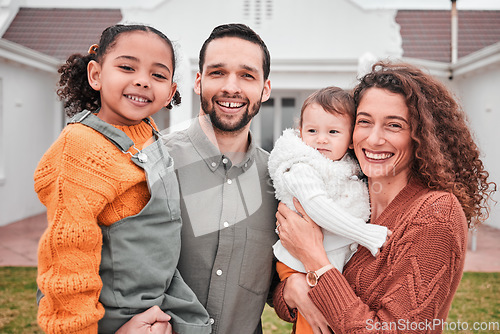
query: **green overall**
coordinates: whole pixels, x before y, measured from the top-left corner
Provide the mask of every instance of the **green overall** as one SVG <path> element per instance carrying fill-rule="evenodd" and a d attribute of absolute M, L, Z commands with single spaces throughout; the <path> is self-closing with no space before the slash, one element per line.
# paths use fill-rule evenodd
<path fill-rule="evenodd" d="M 109 226 L 101 225 L 103 237 L 102 255 L 100 267 L 100 274 L 103 284 L 100 301 L 105 308 L 105 317 L 99 321 L 99 333 L 113 333 L 133 316 L 153 306 L 157 305 L 172 317 L 171 321 L 174 331 L 180 334 L 188 333 L 199 334 L 210 333 L 211 327 L 208 314 L 192 291 L 182 279 L 177 269 L 181 243 L 181 226 L 179 189 L 172 159 L 162 142 L 159 134 L 152 126 L 156 141 L 132 156 L 131 160 L 138 166 L 144 169 L 151 198 L 141 212 L 136 215 L 127 217 Z M 135 143 L 122 131 L 103 121 L 93 114 L 85 111 L 72 118 L 71 122 L 78 122 L 90 127 L 104 135 L 125 154 Z"/>

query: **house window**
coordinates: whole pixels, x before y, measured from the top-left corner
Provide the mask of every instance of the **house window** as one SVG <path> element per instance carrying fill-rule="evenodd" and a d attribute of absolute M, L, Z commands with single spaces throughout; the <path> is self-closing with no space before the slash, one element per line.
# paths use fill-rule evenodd
<path fill-rule="evenodd" d="M 273 6 L 274 8 L 273 0 L 243 0 L 243 10 L 244 18 L 253 25 L 257 27 L 261 27 L 264 21 L 270 21 L 273 16 Z"/>
<path fill-rule="evenodd" d="M 300 116 L 300 110 L 297 105 L 296 98 L 292 97 L 294 93 L 286 92 L 284 93 L 275 93 L 274 97 L 263 103 L 259 115 L 259 120 L 252 123 L 253 128 L 252 131 L 255 132 L 259 140 L 258 144 L 266 150 L 268 151 L 272 150 L 274 143 L 282 133 L 285 128 L 296 128 L 298 120 Z"/>

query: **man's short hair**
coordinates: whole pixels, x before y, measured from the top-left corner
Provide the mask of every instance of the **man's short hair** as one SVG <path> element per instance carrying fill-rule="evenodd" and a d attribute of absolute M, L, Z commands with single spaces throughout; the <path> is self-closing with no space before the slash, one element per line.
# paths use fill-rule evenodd
<path fill-rule="evenodd" d="M 205 61 L 205 57 L 206 49 L 209 43 L 213 40 L 226 37 L 235 37 L 243 39 L 256 44 L 260 46 L 262 50 L 263 54 L 263 64 L 264 80 L 268 79 L 270 71 L 270 54 L 268 50 L 266 45 L 259 35 L 249 27 L 243 24 L 235 23 L 230 24 L 226 24 L 218 26 L 214 28 L 208 39 L 206 39 L 200 51 L 199 58 L 199 72 L 202 73 L 203 67 Z"/>

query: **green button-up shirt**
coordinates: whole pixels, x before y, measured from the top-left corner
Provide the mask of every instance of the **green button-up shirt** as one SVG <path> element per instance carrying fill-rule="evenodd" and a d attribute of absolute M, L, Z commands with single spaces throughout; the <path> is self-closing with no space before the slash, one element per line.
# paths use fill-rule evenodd
<path fill-rule="evenodd" d="M 178 267 L 184 279 L 206 308 L 212 320 L 213 333 L 228 334 L 262 333 L 260 320 L 270 287 L 274 270 L 272 245 L 278 240 L 274 231 L 275 225 L 277 204 L 267 168 L 268 153 L 250 143 L 248 150 L 242 162 L 235 165 L 213 145 L 202 130 L 197 118 L 189 128 L 166 136 L 165 141 L 174 162 L 179 183 L 181 196 L 182 234 L 181 254 Z"/>

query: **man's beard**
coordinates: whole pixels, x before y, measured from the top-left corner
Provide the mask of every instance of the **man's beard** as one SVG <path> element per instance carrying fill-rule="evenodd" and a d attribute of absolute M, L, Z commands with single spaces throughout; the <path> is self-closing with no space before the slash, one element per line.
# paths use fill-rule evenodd
<path fill-rule="evenodd" d="M 200 87 L 201 107 L 204 113 L 209 116 L 212 124 L 216 130 L 220 130 L 222 132 L 237 132 L 243 128 L 251 121 L 253 117 L 257 115 L 260 109 L 261 105 L 261 99 L 255 104 L 251 105 L 247 103 L 244 113 L 239 116 L 234 115 L 234 117 L 240 117 L 238 121 L 233 124 L 232 122 L 224 121 L 224 119 L 216 114 L 215 107 L 216 102 L 212 100 L 212 107 L 210 110 L 210 105 L 208 100 L 204 98 L 202 93 L 202 89 Z M 263 91 L 261 94 L 261 98 L 262 98 Z"/>

